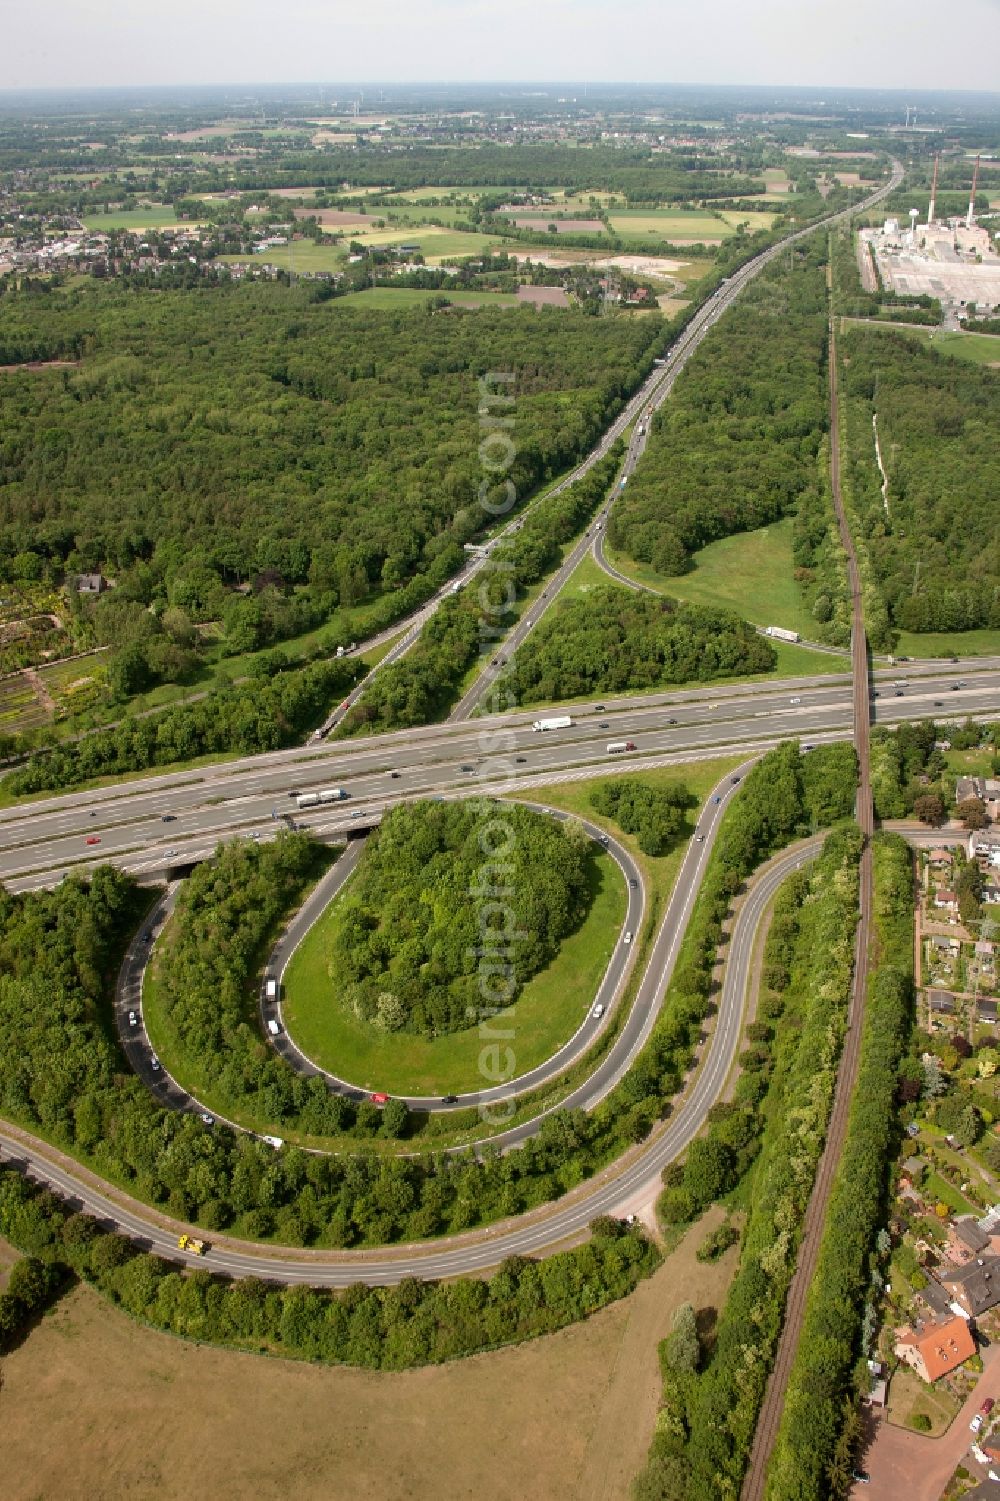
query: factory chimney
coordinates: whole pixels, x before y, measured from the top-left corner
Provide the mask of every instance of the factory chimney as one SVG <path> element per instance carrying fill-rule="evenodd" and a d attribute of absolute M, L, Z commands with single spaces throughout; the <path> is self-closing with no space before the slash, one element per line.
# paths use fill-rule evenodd
<path fill-rule="evenodd" d="M 980 159 L 979 155 L 977 154 L 970 198 L 966 221 L 966 226 L 969 230 L 974 226 L 975 218 L 975 201 L 978 178 Z"/>
<path fill-rule="evenodd" d="M 931 192 L 928 216 L 928 227 L 935 222 L 936 200 L 936 190 L 938 174 L 939 154 L 935 158 Z"/>

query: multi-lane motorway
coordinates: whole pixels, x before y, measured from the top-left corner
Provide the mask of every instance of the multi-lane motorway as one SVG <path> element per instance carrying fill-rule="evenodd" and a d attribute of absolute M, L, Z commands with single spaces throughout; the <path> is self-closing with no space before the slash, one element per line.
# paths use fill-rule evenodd
<path fill-rule="evenodd" d="M 64 872 L 111 861 L 140 876 L 159 879 L 210 852 L 221 838 L 267 836 L 290 823 L 336 839 L 370 826 L 394 803 L 420 796 L 498 795 L 584 775 L 596 766 L 634 769 L 668 757 L 760 747 L 797 735 L 803 742 L 851 734 L 854 710 L 850 679 L 833 675 L 678 691 L 569 707 L 571 727 L 542 733 L 533 730 L 531 714 L 521 713 L 461 724 L 435 726 L 342 743 L 326 743 L 39 800 L 0 811 L 0 879 L 15 889 L 58 882 Z M 916 718 L 956 719 L 1000 717 L 1000 660 L 983 658 L 959 664 L 909 663 L 876 673 L 872 717 L 883 725 Z M 349 795 L 341 802 L 300 811 L 292 792 L 338 787 Z M 606 745 L 621 738 L 633 740 L 636 751 L 610 757 Z"/>

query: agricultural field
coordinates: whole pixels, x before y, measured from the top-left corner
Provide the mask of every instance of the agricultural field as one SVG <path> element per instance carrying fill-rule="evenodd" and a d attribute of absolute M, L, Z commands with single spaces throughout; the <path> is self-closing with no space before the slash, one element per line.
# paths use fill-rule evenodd
<path fill-rule="evenodd" d="M 135 1324 L 85 1285 L 67 1294 L 19 1348 L 3 1358 L 4 1492 L 9 1501 L 33 1501 L 40 1496 L 87 1496 L 113 1501 L 138 1496 L 213 1496 L 219 1501 L 325 1501 L 332 1493 L 366 1501 L 394 1501 L 437 1494 L 460 1497 L 500 1492 L 555 1501 L 596 1501 L 624 1497 L 643 1460 L 654 1427 L 659 1388 L 657 1346 L 682 1301 L 713 1309 L 721 1305 L 736 1266 L 735 1248 L 714 1265 L 696 1262 L 695 1249 L 723 1216 L 714 1209 L 680 1241 L 659 1270 L 630 1296 L 581 1324 L 512 1349 L 397 1375 L 266 1359 L 181 1341 Z M 246 1424 L 247 1412 L 266 1414 L 266 1420 Z"/>
<path fill-rule="evenodd" d="M 342 304 L 357 304 L 380 308 L 405 308 L 423 305 L 435 298 L 446 297 L 449 302 L 457 306 L 478 307 L 495 307 L 516 306 L 518 300 L 514 294 L 488 291 L 453 289 L 447 286 L 437 290 L 425 290 L 402 287 L 398 288 L 378 286 L 351 293 L 336 299 L 332 305 L 336 307 Z"/>
<path fill-rule="evenodd" d="M 735 232 L 733 226 L 712 214 L 695 210 L 666 209 L 662 210 L 616 210 L 609 215 L 612 230 L 624 239 L 646 239 L 660 237 L 669 242 L 683 242 L 718 243 Z"/>
<path fill-rule="evenodd" d="M 720 214 L 723 221 L 734 229 L 741 224 L 745 225 L 748 233 L 752 234 L 762 230 L 770 229 L 777 217 L 777 213 L 766 211 L 739 211 L 721 210 Z"/>
<path fill-rule="evenodd" d="M 20 734 L 36 729 L 49 721 L 49 712 L 36 692 L 30 680 L 22 673 L 0 682 L 0 736 Z"/>
<path fill-rule="evenodd" d="M 132 210 L 90 215 L 83 221 L 87 230 L 92 233 L 105 232 L 118 229 L 133 230 L 175 228 L 192 228 L 197 221 L 178 221 L 176 212 L 172 205 L 154 205 Z"/>
<path fill-rule="evenodd" d="M 402 1031 L 387 1035 L 355 1017 L 338 999 L 327 971 L 339 912 L 336 898 L 296 951 L 285 974 L 283 1011 L 288 1033 L 313 1061 L 365 1089 L 408 1095 L 470 1092 L 483 1084 L 478 1065 L 482 1042 L 477 1028 L 429 1038 Z M 588 863 L 589 911 L 581 927 L 564 941 L 556 958 L 526 984 L 515 1005 L 517 1073 L 523 1073 L 548 1059 L 582 1024 L 619 937 L 625 912 L 625 890 L 620 871 L 609 855 L 593 851 Z"/>

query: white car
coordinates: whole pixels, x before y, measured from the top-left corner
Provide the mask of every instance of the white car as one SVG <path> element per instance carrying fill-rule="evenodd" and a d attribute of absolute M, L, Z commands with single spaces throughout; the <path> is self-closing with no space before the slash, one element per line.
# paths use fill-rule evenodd
<path fill-rule="evenodd" d="M 978 1434 L 983 1424 L 984 1414 L 977 1412 L 969 1424 L 970 1431 L 974 1434 Z"/>
<path fill-rule="evenodd" d="M 624 935 L 623 943 L 630 944 L 632 940 L 633 935 L 631 930 L 627 930 Z"/>
<path fill-rule="evenodd" d="M 162 1067 L 160 1061 L 155 1053 L 153 1053 L 150 1058 L 151 1069 L 155 1072 L 160 1071 Z"/>
<path fill-rule="evenodd" d="M 138 1016 L 135 1010 L 130 1010 L 128 1014 L 128 1024 L 133 1027 L 138 1026 Z"/>
<path fill-rule="evenodd" d="M 276 1150 L 283 1146 L 283 1139 L 273 1135 L 262 1135 L 261 1140 Z"/>
<path fill-rule="evenodd" d="M 604 1007 L 603 1003 L 598 1003 L 593 1007 L 592 1016 L 595 1019 L 600 1019 L 604 1013 Z"/>

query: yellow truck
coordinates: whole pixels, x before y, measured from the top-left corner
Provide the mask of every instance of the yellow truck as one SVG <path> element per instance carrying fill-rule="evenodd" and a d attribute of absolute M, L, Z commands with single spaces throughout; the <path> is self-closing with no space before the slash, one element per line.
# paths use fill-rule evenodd
<path fill-rule="evenodd" d="M 182 1233 L 178 1240 L 178 1249 L 200 1255 L 204 1255 L 206 1250 L 206 1246 L 204 1241 L 190 1236 L 186 1233 Z"/>

